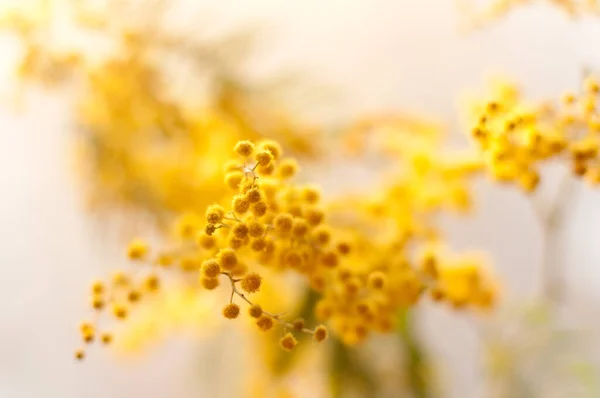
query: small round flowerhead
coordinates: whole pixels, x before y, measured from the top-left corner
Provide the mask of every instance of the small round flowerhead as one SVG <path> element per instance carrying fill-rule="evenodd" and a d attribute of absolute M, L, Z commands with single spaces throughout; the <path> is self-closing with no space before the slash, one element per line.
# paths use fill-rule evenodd
<path fill-rule="evenodd" d="M 247 227 L 248 225 L 248 232 L 251 237 L 258 238 L 262 237 L 265 233 L 266 227 L 263 223 L 253 220 L 249 222 L 248 221 Z"/>
<path fill-rule="evenodd" d="M 113 315 L 118 319 L 122 320 L 127 318 L 128 312 L 126 307 L 122 305 L 116 304 L 114 304 L 112 309 L 113 311 Z"/>
<path fill-rule="evenodd" d="M 236 250 L 241 248 L 245 245 L 245 241 L 244 239 L 240 239 L 235 236 L 231 236 L 228 240 L 228 244 L 230 248 Z"/>
<path fill-rule="evenodd" d="M 290 232 L 293 226 L 293 218 L 290 214 L 286 213 L 281 213 L 276 216 L 273 220 L 273 225 L 275 229 L 278 233 L 283 234 Z"/>
<path fill-rule="evenodd" d="M 207 235 L 204 231 L 197 235 L 196 240 L 197 244 L 202 248 L 207 250 L 212 249 L 215 247 L 217 242 L 215 236 L 211 236 Z"/>
<path fill-rule="evenodd" d="M 231 270 L 237 265 L 238 261 L 237 256 L 234 250 L 230 248 L 222 248 L 217 255 L 218 260 L 221 267 L 226 270 Z"/>
<path fill-rule="evenodd" d="M 200 279 L 200 283 L 203 288 L 207 290 L 213 290 L 219 286 L 219 279 L 217 278 L 209 278 L 205 276 L 201 276 Z"/>
<path fill-rule="evenodd" d="M 255 158 L 257 162 L 261 165 L 268 165 L 273 159 L 274 158 L 272 154 L 267 150 L 262 150 L 258 152 L 257 151 Z"/>
<path fill-rule="evenodd" d="M 303 188 L 301 192 L 302 198 L 305 202 L 311 204 L 315 204 L 319 201 L 321 196 L 320 191 L 317 187 L 312 186 L 308 186 Z"/>
<path fill-rule="evenodd" d="M 101 310 L 105 307 L 105 302 L 103 298 L 98 296 L 93 296 L 91 304 L 93 309 L 100 311 Z"/>
<path fill-rule="evenodd" d="M 247 196 L 245 195 L 237 195 L 233 198 L 232 205 L 233 211 L 239 214 L 243 214 L 248 211 L 248 210 L 250 206 L 250 201 L 249 201 Z"/>
<path fill-rule="evenodd" d="M 350 253 L 351 249 L 350 243 L 342 241 L 337 243 L 336 248 L 339 254 L 343 255 L 347 255 Z"/>
<path fill-rule="evenodd" d="M 248 179 L 246 179 L 242 181 L 239 186 L 239 193 L 244 194 L 245 194 L 253 188 L 254 188 L 254 182 Z"/>
<path fill-rule="evenodd" d="M 249 309 L 249 313 L 251 317 L 255 318 L 259 318 L 262 316 L 263 312 L 262 308 L 260 305 L 254 304 Z"/>
<path fill-rule="evenodd" d="M 267 245 L 267 240 L 264 238 L 260 237 L 255 239 L 251 241 L 250 247 L 253 251 L 258 252 L 264 251 Z"/>
<path fill-rule="evenodd" d="M 128 292 L 127 298 L 129 302 L 134 303 L 138 302 L 140 300 L 141 296 L 140 292 L 136 290 L 130 290 L 132 291 Z"/>
<path fill-rule="evenodd" d="M 274 173 L 275 169 L 275 166 L 273 162 L 269 162 L 271 163 L 264 165 L 260 164 L 257 170 L 259 175 L 264 176 L 270 176 Z"/>
<path fill-rule="evenodd" d="M 345 281 L 351 277 L 352 275 L 352 273 L 350 269 L 346 268 L 340 268 L 339 270 L 338 268 L 337 276 L 340 281 Z"/>
<path fill-rule="evenodd" d="M 280 339 L 280 346 L 287 351 L 292 351 L 296 346 L 298 342 L 297 342 L 296 338 L 292 334 L 288 332 L 285 336 Z"/>
<path fill-rule="evenodd" d="M 127 252 L 129 259 L 134 260 L 140 260 L 144 258 L 148 252 L 148 247 L 144 240 L 138 239 L 134 239 L 136 240 L 131 241 L 128 247 Z"/>
<path fill-rule="evenodd" d="M 80 325 L 80 332 L 82 335 L 92 333 L 94 333 L 95 329 L 94 325 L 88 322 L 82 322 Z"/>
<path fill-rule="evenodd" d="M 103 335 L 102 333 L 101 339 L 102 343 L 106 345 L 110 344 L 112 342 L 113 338 L 112 334 L 108 333 L 104 333 Z"/>
<path fill-rule="evenodd" d="M 313 233 L 316 243 L 320 245 L 326 245 L 329 243 L 332 234 L 330 228 L 324 225 L 322 225 L 315 229 Z"/>
<path fill-rule="evenodd" d="M 323 325 L 319 325 L 314 331 L 314 340 L 318 342 L 321 342 L 328 338 L 328 332 L 327 328 Z"/>
<path fill-rule="evenodd" d="M 216 225 L 212 224 L 207 224 L 204 231 L 206 235 L 210 237 L 211 236 L 214 234 L 217 229 Z"/>
<path fill-rule="evenodd" d="M 292 235 L 297 238 L 301 238 L 305 236 L 307 233 L 309 228 L 308 224 L 306 220 L 302 218 L 294 218 L 292 228 Z"/>
<path fill-rule="evenodd" d="M 81 361 L 85 359 L 85 351 L 81 349 L 80 349 L 76 351 L 75 352 L 75 359 Z"/>
<path fill-rule="evenodd" d="M 238 223 L 232 227 L 232 235 L 239 239 L 245 239 L 248 235 L 249 231 L 248 226 L 244 223 Z"/>
<path fill-rule="evenodd" d="M 229 189 L 234 190 L 232 191 L 237 191 L 241 182 L 244 180 L 244 174 L 240 171 L 234 171 L 227 173 L 225 176 L 225 183 Z"/>
<path fill-rule="evenodd" d="M 283 264 L 291 268 L 297 268 L 301 266 L 303 262 L 303 258 L 301 253 L 297 250 L 292 249 L 286 252 L 283 257 Z"/>
<path fill-rule="evenodd" d="M 274 160 L 278 159 L 282 156 L 283 152 L 282 148 L 281 147 L 276 141 L 271 140 L 267 140 L 262 142 L 261 142 L 259 146 L 261 150 L 265 150 L 269 151 L 272 155 Z"/>
<path fill-rule="evenodd" d="M 207 208 L 206 215 L 206 219 L 209 224 L 216 224 L 220 223 L 225 215 L 225 211 L 222 206 L 218 205 L 212 205 Z"/>
<path fill-rule="evenodd" d="M 344 281 L 343 282 L 344 292 L 349 296 L 355 296 L 359 293 L 362 283 L 361 285 L 361 280 L 357 277 L 351 277 Z"/>
<path fill-rule="evenodd" d="M 94 340 L 95 336 L 95 332 L 92 330 L 91 330 L 83 333 L 82 334 L 83 341 L 88 344 L 92 343 Z"/>
<path fill-rule="evenodd" d="M 321 255 L 321 262 L 325 267 L 332 268 L 336 267 L 338 264 L 338 256 L 334 251 L 328 250 Z"/>
<path fill-rule="evenodd" d="M 568 92 L 568 93 L 563 94 L 562 99 L 563 103 L 570 105 L 574 103 L 576 98 L 575 97 L 573 94 L 573 93 Z"/>
<path fill-rule="evenodd" d="M 249 293 L 253 293 L 259 290 L 262 282 L 262 277 L 258 274 L 253 272 L 248 274 L 243 278 L 241 282 L 241 286 L 243 290 Z"/>
<path fill-rule="evenodd" d="M 293 328 L 296 331 L 301 332 L 305 327 L 305 320 L 302 318 L 297 318 L 292 322 Z"/>
<path fill-rule="evenodd" d="M 128 286 L 130 283 L 130 279 L 124 272 L 118 271 L 113 274 L 112 279 L 112 284 L 116 287 L 121 287 Z"/>
<path fill-rule="evenodd" d="M 94 281 L 91 288 L 92 293 L 96 295 L 99 295 L 103 293 L 105 289 L 104 283 L 101 281 Z"/>
<path fill-rule="evenodd" d="M 202 265 L 201 270 L 202 275 L 208 278 L 215 278 L 220 274 L 221 270 L 221 268 L 218 262 L 214 259 L 209 259 L 204 261 Z"/>
<path fill-rule="evenodd" d="M 231 303 L 224 307 L 222 312 L 224 317 L 228 319 L 234 319 L 238 317 L 240 311 L 240 307 L 236 304 L 235 303 Z"/>
<path fill-rule="evenodd" d="M 157 291 L 160 287 L 160 280 L 158 276 L 154 274 L 151 274 L 146 277 L 144 281 L 144 286 L 146 290 L 146 291 L 151 292 Z"/>
<path fill-rule="evenodd" d="M 240 141 L 235 145 L 234 150 L 237 154 L 243 157 L 248 157 L 252 155 L 254 151 L 255 147 L 255 145 L 250 141 L 244 140 L 246 141 Z"/>
<path fill-rule="evenodd" d="M 274 325 L 274 321 L 273 320 L 270 316 L 263 314 L 257 321 L 256 323 L 259 328 L 263 331 L 267 331 L 271 329 Z"/>
<path fill-rule="evenodd" d="M 258 187 L 256 187 L 249 189 L 246 193 L 246 195 L 250 203 L 255 203 L 259 202 L 262 198 L 261 193 Z"/>
<path fill-rule="evenodd" d="M 316 226 L 320 224 L 323 220 L 324 218 L 324 213 L 321 209 L 314 207 L 310 207 L 306 209 L 305 208 L 304 217 L 311 226 Z"/>
<path fill-rule="evenodd" d="M 252 207 L 252 212 L 253 212 L 255 216 L 260 217 L 264 216 L 267 213 L 268 207 L 267 203 L 263 201 L 259 201 L 261 202 L 255 203 Z"/>
<path fill-rule="evenodd" d="M 385 280 L 386 278 L 384 273 L 380 271 L 376 271 L 371 273 L 368 277 L 368 282 L 367 282 L 369 287 L 376 290 L 380 290 L 384 288 L 385 284 Z"/>
<path fill-rule="evenodd" d="M 290 158 L 286 158 L 281 161 L 278 168 L 278 173 L 279 177 L 285 179 L 293 177 L 297 173 L 298 169 L 298 165 L 295 159 Z"/>
<path fill-rule="evenodd" d="M 173 256 L 167 253 L 162 253 L 160 254 L 159 254 L 156 260 L 156 263 L 162 267 L 167 267 L 171 266 L 174 262 L 174 260 Z M 201 235 L 205 236 L 207 235 L 203 234 Z"/>

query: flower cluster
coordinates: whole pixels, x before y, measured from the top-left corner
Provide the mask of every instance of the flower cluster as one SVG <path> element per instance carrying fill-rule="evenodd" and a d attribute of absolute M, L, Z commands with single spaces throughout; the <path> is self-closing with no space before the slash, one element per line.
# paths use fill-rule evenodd
<path fill-rule="evenodd" d="M 492 21 L 496 20 L 503 17 L 515 8 L 532 4 L 536 1 L 530 0 L 491 0 L 483 2 L 483 6 L 480 1 L 472 0 L 457 0 L 458 7 L 469 28 L 476 28 L 481 27 Z M 587 15 L 600 15 L 600 3 L 596 0 L 547 0 L 546 3 L 556 7 L 574 19 Z"/>
<path fill-rule="evenodd" d="M 143 300 L 154 295 L 160 288 L 160 278 L 156 273 L 152 272 L 140 276 L 135 273 L 128 273 L 121 271 L 114 273 L 109 282 L 99 280 L 92 283 L 90 290 L 89 299 L 90 306 L 94 314 L 94 322 L 88 321 L 82 323 L 80 327 L 81 337 L 84 343 L 90 344 L 97 340 L 106 345 L 112 343 L 113 337 L 112 332 L 99 330 L 100 320 L 100 315 L 104 314 L 118 321 L 123 321 L 129 318 L 131 310 Z M 148 255 L 148 246 L 140 240 L 134 240 L 128 248 L 128 255 L 130 259 L 139 262 L 144 261 Z M 76 351 L 75 357 L 80 360 L 85 358 L 85 351 L 81 349 Z"/>
<path fill-rule="evenodd" d="M 596 184 L 600 182 L 600 165 L 598 161 L 598 151 L 600 127 L 600 119 L 596 109 L 600 88 L 597 80 L 591 76 L 586 78 L 580 93 L 566 93 L 560 101 L 533 103 L 528 103 L 522 99 L 518 89 L 512 84 L 503 83 L 495 87 L 490 97 L 475 104 L 470 132 L 482 153 L 489 174 L 497 181 L 516 183 L 527 192 L 535 191 L 540 179 L 540 165 L 546 160 L 559 159 L 568 163 L 574 175 L 585 178 L 589 183 Z"/>
<path fill-rule="evenodd" d="M 249 141 L 241 141 L 234 147 L 238 158 L 226 164 L 225 185 L 233 192 L 228 211 L 220 204 L 208 205 L 205 216 L 206 222 L 192 213 L 182 216 L 177 223 L 177 234 L 181 242 L 177 247 L 160 251 L 150 259 L 148 244 L 138 239 L 130 243 L 127 253 L 130 260 L 186 275 L 198 273 L 198 286 L 206 290 L 216 290 L 224 278 L 231 290 L 229 303 L 221 310 L 226 319 L 237 319 L 242 311 L 235 298 L 248 305 L 247 312 L 260 330 L 267 331 L 278 325 L 287 331 L 280 344 L 285 350 L 292 350 L 297 343 L 293 333 L 302 332 L 311 334 L 316 342 L 324 341 L 329 333 L 323 324 L 312 329 L 301 319 L 285 320 L 282 314 L 274 314 L 250 300 L 250 296 L 259 290 L 263 282 L 259 266 L 279 270 L 292 270 L 308 276 L 323 268 L 334 268 L 338 263 L 340 257 L 348 253 L 349 249 L 347 242 L 333 242 L 330 229 L 324 222 L 324 213 L 319 205 L 320 191 L 313 186 L 297 186 L 288 182 L 299 170 L 294 158 L 284 158 L 281 146 L 276 142 L 267 140 L 256 145 Z M 142 288 L 134 287 L 133 278 L 120 273 L 110 286 L 93 291 L 92 308 L 100 310 L 110 304 L 113 316 L 121 320 L 126 319 L 131 306 L 149 293 L 158 289 L 160 280 L 153 272 L 142 281 Z"/>
<path fill-rule="evenodd" d="M 257 139 L 276 135 L 285 148 L 297 155 L 315 155 L 317 130 L 296 120 L 259 85 L 256 91 L 247 89 L 247 76 L 238 71 L 240 39 L 237 34 L 216 38 L 200 37 L 196 34 L 176 33 L 157 28 L 168 2 L 141 5 L 135 0 L 100 2 L 77 1 L 66 4 L 58 0 L 39 0 L 0 10 L 0 31 L 16 36 L 24 50 L 15 67 L 20 89 L 30 82 L 46 87 L 73 88 L 76 138 L 77 167 L 91 207 L 94 211 L 123 209 L 132 214 L 143 212 L 152 216 L 159 224 L 184 211 L 202 212 L 208 204 L 218 200 L 227 192 L 221 183 L 223 175 L 220 165 L 230 156 L 226 149 L 242 138 Z M 65 38 L 56 26 L 65 24 L 72 34 Z M 173 64 L 181 65 L 186 73 L 173 72 Z M 139 18 L 141 6 L 144 18 Z M 147 19 L 154 22 L 149 27 Z"/>
<path fill-rule="evenodd" d="M 443 181 L 451 186 L 477 169 L 471 162 L 447 162 L 420 157 L 411 161 L 412 167 L 396 184 L 372 198 L 353 200 L 347 198 L 342 203 L 327 207 L 322 204 L 320 190 L 312 185 L 298 185 L 291 182 L 298 169 L 295 159 L 283 157 L 281 145 L 268 139 L 257 144 L 250 141 L 239 141 L 234 148 L 236 158 L 226 164 L 225 185 L 233 192 L 229 200 L 208 206 L 204 218 L 191 214 L 183 215 L 177 224 L 178 245 L 174 248 L 160 250 L 151 258 L 148 247 L 143 241 L 133 240 L 128 248 L 128 258 L 134 262 L 150 264 L 169 272 L 198 277 L 196 286 L 204 290 L 217 290 L 224 281 L 229 290 L 229 302 L 220 310 L 226 319 L 236 319 L 245 311 L 259 330 L 267 331 L 279 325 L 285 331 L 279 345 L 286 350 L 292 350 L 298 342 L 294 333 L 310 333 L 317 342 L 328 337 L 328 329 L 322 325 L 312 328 L 301 319 L 289 320 L 284 315 L 270 312 L 251 297 L 262 288 L 264 272 L 292 272 L 300 275 L 321 297 L 314 309 L 316 317 L 329 323 L 336 334 L 347 344 L 359 343 L 373 331 L 388 332 L 393 329 L 398 311 L 413 305 L 427 292 L 434 300 L 450 302 L 455 308 L 472 307 L 489 307 L 495 300 L 494 284 L 477 259 L 470 257 L 451 258 L 436 243 L 436 225 L 428 217 L 446 206 L 451 208 L 467 206 L 467 202 L 453 198 L 452 189 L 441 189 Z M 153 270 L 139 286 L 122 274 L 109 287 L 95 288 L 92 306 L 99 310 L 110 304 L 113 317 L 125 320 L 134 303 L 156 290 L 161 283 Z M 425 196 L 409 193 L 429 184 L 440 186 Z M 326 212 L 332 217 L 326 221 Z"/>

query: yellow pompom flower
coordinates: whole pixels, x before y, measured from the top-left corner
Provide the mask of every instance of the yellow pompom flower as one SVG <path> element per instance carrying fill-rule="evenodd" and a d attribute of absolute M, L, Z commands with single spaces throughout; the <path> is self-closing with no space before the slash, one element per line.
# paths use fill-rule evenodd
<path fill-rule="evenodd" d="M 262 308 L 260 305 L 254 304 L 249 309 L 249 313 L 251 317 L 255 318 L 259 318 L 262 316 L 263 312 Z"/>
<path fill-rule="evenodd" d="M 227 173 L 225 177 L 225 182 L 228 188 L 234 191 L 237 191 L 240 184 L 244 179 L 244 174 L 240 171 L 232 171 L 234 172 Z"/>
<path fill-rule="evenodd" d="M 281 213 L 276 216 L 273 221 L 273 225 L 275 229 L 275 231 L 281 234 L 285 234 L 290 232 L 293 226 L 293 218 L 291 214 L 285 213 Z"/>
<path fill-rule="evenodd" d="M 213 224 L 217 224 L 221 222 L 225 214 L 225 211 L 222 206 L 218 205 L 211 205 L 213 206 L 209 206 L 206 212 L 206 219 L 208 223 Z"/>
<path fill-rule="evenodd" d="M 273 320 L 270 316 L 266 315 L 263 314 L 257 321 L 256 323 L 259 328 L 263 331 L 267 331 L 271 329 L 274 325 L 274 321 Z"/>
<path fill-rule="evenodd" d="M 259 146 L 261 150 L 265 150 L 272 154 L 273 160 L 277 160 L 283 155 L 283 151 L 280 145 L 275 141 L 271 140 L 267 140 L 262 142 L 261 142 Z"/>
<path fill-rule="evenodd" d="M 295 337 L 289 331 L 285 336 L 280 339 L 280 345 L 284 350 L 288 351 L 292 351 L 296 346 L 298 342 L 297 341 Z"/>
<path fill-rule="evenodd" d="M 314 331 L 314 340 L 318 342 L 321 342 L 328 338 L 328 332 L 327 328 L 323 325 L 319 325 Z"/>
<path fill-rule="evenodd" d="M 238 214 L 243 214 L 247 212 L 250 206 L 250 202 L 247 196 L 245 195 L 238 195 L 234 197 L 232 204 L 233 211 Z"/>
<path fill-rule="evenodd" d="M 243 157 L 247 157 L 251 156 L 254 152 L 255 146 L 251 141 L 240 141 L 235 145 L 234 150 L 237 154 Z"/>
<path fill-rule="evenodd" d="M 259 290 L 262 282 L 262 277 L 258 274 L 253 272 L 248 274 L 243 278 L 241 282 L 241 286 L 243 290 L 249 293 L 254 293 Z"/>
<path fill-rule="evenodd" d="M 101 336 L 101 342 L 105 345 L 107 345 L 111 343 L 113 339 L 113 338 L 112 334 L 108 333 L 103 333 Z"/>
<path fill-rule="evenodd" d="M 248 236 L 249 232 L 248 226 L 244 223 L 239 223 L 234 226 L 233 225 L 232 232 L 233 236 L 238 239 L 244 239 Z"/>
<path fill-rule="evenodd" d="M 298 171 L 298 165 L 295 159 L 290 158 L 286 158 L 280 162 L 278 170 L 278 176 L 283 179 L 287 179 L 295 176 Z"/>
<path fill-rule="evenodd" d="M 255 158 L 258 163 L 262 166 L 265 166 L 269 164 L 273 161 L 274 157 L 272 153 L 270 151 L 266 150 L 262 150 L 262 151 L 257 152 Z"/>
<path fill-rule="evenodd" d="M 238 263 L 237 255 L 234 250 L 230 248 L 221 249 L 217 255 L 217 258 L 221 267 L 226 270 L 232 270 Z"/>
<path fill-rule="evenodd" d="M 128 311 L 126 307 L 122 305 L 118 304 L 114 304 L 112 309 L 113 313 L 114 316 L 118 319 L 122 320 L 126 319 L 128 315 Z"/>
<path fill-rule="evenodd" d="M 207 290 L 213 290 L 219 286 L 219 279 L 217 278 L 210 278 L 205 276 L 201 276 L 200 279 L 200 283 L 203 288 Z"/>
<path fill-rule="evenodd" d="M 235 303 L 231 303 L 224 307 L 222 312 L 224 317 L 228 319 L 234 319 L 238 317 L 240 310 L 239 306 Z"/>
<path fill-rule="evenodd" d="M 129 245 L 127 250 L 127 254 L 130 260 L 140 260 L 144 259 L 148 252 L 148 246 L 144 240 L 138 239 L 134 239 Z"/>
<path fill-rule="evenodd" d="M 201 268 L 202 275 L 208 278 L 215 278 L 219 275 L 221 271 L 221 267 L 217 261 L 213 259 L 209 259 L 209 260 L 204 261 Z"/>

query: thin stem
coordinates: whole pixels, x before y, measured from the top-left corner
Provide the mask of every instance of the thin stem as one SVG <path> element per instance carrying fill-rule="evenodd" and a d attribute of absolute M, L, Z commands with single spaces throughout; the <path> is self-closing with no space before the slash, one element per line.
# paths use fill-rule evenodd
<path fill-rule="evenodd" d="M 425 364 L 425 359 L 423 351 L 416 337 L 413 327 L 413 323 L 410 311 L 406 310 L 400 314 L 398 332 L 404 347 L 407 352 L 406 374 L 408 379 L 408 386 L 414 398 L 425 398 L 431 395 L 428 389 L 428 385 L 426 375 L 424 372 Z"/>
<path fill-rule="evenodd" d="M 565 173 L 560 182 L 555 196 L 550 203 L 546 211 L 542 211 L 539 205 L 534 204 L 533 208 L 535 212 L 541 232 L 542 245 L 541 254 L 541 293 L 542 297 L 551 302 L 556 303 L 560 302 L 563 297 L 565 288 L 562 278 L 562 274 L 563 268 L 560 260 L 560 240 L 558 239 L 560 230 L 564 223 L 566 211 L 576 192 L 571 185 L 571 178 L 569 174 Z"/>
<path fill-rule="evenodd" d="M 230 304 L 231 302 L 232 304 L 234 295 L 236 295 L 246 302 L 248 305 L 253 306 L 254 304 L 248 299 L 244 293 L 240 292 L 235 283 L 240 281 L 240 279 L 234 279 L 231 274 L 226 272 L 222 272 L 221 275 L 226 275 L 230 282 L 231 288 Z M 263 313 L 276 321 L 285 328 L 294 329 L 294 324 L 286 321 L 280 318 L 286 313 L 274 314 L 263 310 Z M 306 327 L 299 331 L 309 334 L 314 335 L 315 331 Z"/>

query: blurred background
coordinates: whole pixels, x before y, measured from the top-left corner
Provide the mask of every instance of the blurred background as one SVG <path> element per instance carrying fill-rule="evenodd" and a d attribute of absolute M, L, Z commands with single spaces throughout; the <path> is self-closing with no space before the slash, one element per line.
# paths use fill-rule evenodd
<path fill-rule="evenodd" d="M 214 324 L 208 319 L 205 339 L 184 330 L 139 353 L 128 355 L 99 350 L 82 365 L 71 358 L 78 339 L 76 327 L 85 311 L 87 283 L 102 273 L 123 266 L 123 245 L 148 223 L 143 215 L 132 222 L 91 213 L 82 197 L 83 190 L 74 170 L 79 166 L 73 152 L 73 112 L 66 93 L 34 88 L 28 91 L 24 106 L 15 106 L 12 72 L 19 53 L 18 41 L 7 35 L 0 39 L 3 106 L 0 110 L 0 237 L 1 241 L 0 310 L 0 397 L 237 397 L 232 381 L 243 371 L 238 358 L 246 353 L 243 333 L 234 325 L 226 325 L 216 338 L 210 331 Z M 461 29 L 461 16 L 453 1 L 315 1 L 188 1 L 179 1 L 182 12 L 174 12 L 169 23 L 213 36 L 248 29 L 257 37 L 243 69 L 248 78 L 258 80 L 276 73 L 293 77 L 295 90 L 289 108 L 313 123 L 333 127 L 355 115 L 387 111 L 401 111 L 434 118 L 450 128 L 452 144 L 465 145 L 460 100 L 462 93 L 481 88 L 491 73 L 501 73 L 517 81 L 534 98 L 556 97 L 580 82 L 583 68 L 600 70 L 600 24 L 592 16 L 574 20 L 546 3 L 519 8 L 484 28 L 467 33 Z M 558 381 L 543 370 L 560 356 L 528 349 L 540 338 L 531 335 L 540 324 L 549 325 L 583 346 L 578 352 L 586 366 L 599 360 L 597 336 L 600 307 L 600 249 L 597 238 L 600 231 L 600 214 L 595 207 L 600 195 L 586 186 L 576 183 L 561 241 L 565 293 L 557 320 L 546 318 L 526 328 L 517 322 L 540 292 L 541 235 L 528 199 L 516 190 L 478 180 L 474 214 L 469 218 L 447 217 L 442 222 L 455 248 L 480 248 L 488 254 L 501 281 L 503 302 L 495 313 L 476 325 L 471 315 L 422 302 L 417 310 L 417 329 L 429 358 L 433 358 L 441 397 L 491 397 L 495 381 L 487 364 L 483 338 L 503 344 L 508 340 L 515 353 L 528 357 L 522 373 L 545 388 L 507 396 L 600 396 L 593 393 L 565 394 L 552 387 Z M 317 175 L 328 191 L 360 176 L 351 171 L 326 169 Z M 564 379 L 579 386 L 581 374 L 594 380 L 595 370 L 573 371 Z M 296 392 L 305 397 L 318 396 L 299 382 Z M 543 197 L 551 197 L 556 187 L 552 180 Z M 11 2 L 0 0 L 3 7 Z"/>

